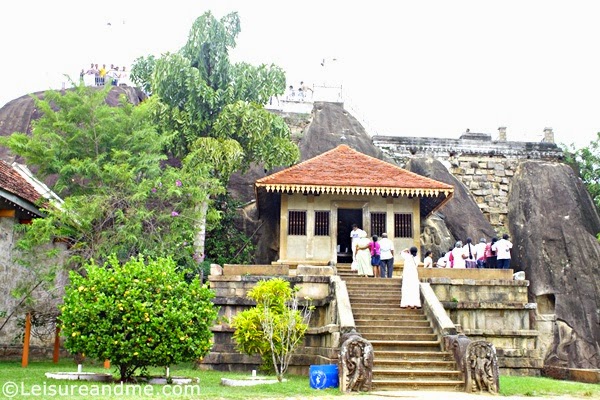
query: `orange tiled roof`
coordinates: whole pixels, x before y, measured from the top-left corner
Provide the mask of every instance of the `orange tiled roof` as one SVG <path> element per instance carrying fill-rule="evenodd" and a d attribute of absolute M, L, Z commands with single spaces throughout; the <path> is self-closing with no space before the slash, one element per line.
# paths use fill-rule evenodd
<path fill-rule="evenodd" d="M 0 161 L 0 188 L 17 196 L 32 203 L 36 203 L 41 196 L 29 182 L 28 182 L 16 171 L 7 163 L 1 160 Z"/>
<path fill-rule="evenodd" d="M 453 192 L 453 186 L 410 172 L 395 165 L 364 154 L 352 149 L 346 145 L 341 145 L 333 149 L 313 158 L 281 171 L 260 179 L 256 181 L 256 186 L 275 192 L 326 193 L 397 195 L 436 196 L 440 194 L 447 196 Z"/>

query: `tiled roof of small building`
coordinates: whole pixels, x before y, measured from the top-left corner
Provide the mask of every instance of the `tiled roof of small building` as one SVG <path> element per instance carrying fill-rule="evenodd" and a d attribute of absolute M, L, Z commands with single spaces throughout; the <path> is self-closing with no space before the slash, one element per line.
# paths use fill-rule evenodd
<path fill-rule="evenodd" d="M 39 200 L 41 196 L 30 183 L 26 180 L 6 162 L 0 160 L 0 189 L 15 195 L 34 204 Z"/>
<path fill-rule="evenodd" d="M 258 187 L 264 187 L 269 191 L 311 192 L 313 188 L 320 192 L 350 193 L 361 194 L 366 191 L 370 194 L 401 194 L 424 195 L 441 192 L 447 195 L 454 190 L 452 186 L 411 172 L 389 163 L 364 154 L 352 149 L 346 145 L 342 145 L 313 158 L 281 171 L 255 181 Z"/>

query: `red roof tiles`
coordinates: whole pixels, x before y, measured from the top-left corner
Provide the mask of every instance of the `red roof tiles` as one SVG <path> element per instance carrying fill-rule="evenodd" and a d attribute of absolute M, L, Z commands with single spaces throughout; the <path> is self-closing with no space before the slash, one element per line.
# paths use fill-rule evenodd
<path fill-rule="evenodd" d="M 0 161 L 0 188 L 32 203 L 36 203 L 41 196 L 29 182 L 28 182 L 16 171 L 7 163 L 1 160 Z"/>
<path fill-rule="evenodd" d="M 417 174 L 401 168 L 395 165 L 364 154 L 352 149 L 346 145 L 341 145 L 313 158 L 281 171 L 255 181 L 258 186 L 271 185 L 300 185 L 358 187 L 372 187 L 411 189 L 420 189 L 453 190 L 452 186 Z"/>

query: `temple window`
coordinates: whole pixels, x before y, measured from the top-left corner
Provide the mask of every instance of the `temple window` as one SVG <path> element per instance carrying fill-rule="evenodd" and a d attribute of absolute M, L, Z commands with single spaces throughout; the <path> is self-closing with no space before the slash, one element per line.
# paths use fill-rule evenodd
<path fill-rule="evenodd" d="M 412 214 L 408 213 L 394 213 L 394 237 L 399 238 L 413 238 L 413 231 Z"/>
<path fill-rule="evenodd" d="M 329 236 L 330 215 L 330 211 L 315 211 L 315 223 L 314 232 L 315 236 Z"/>
<path fill-rule="evenodd" d="M 298 236 L 306 235 L 306 211 L 290 210 L 288 216 L 288 235 L 300 235 Z"/>
<path fill-rule="evenodd" d="M 386 212 L 371 212 L 371 227 L 370 231 L 372 235 L 376 235 L 381 236 L 382 233 L 386 232 Z"/>

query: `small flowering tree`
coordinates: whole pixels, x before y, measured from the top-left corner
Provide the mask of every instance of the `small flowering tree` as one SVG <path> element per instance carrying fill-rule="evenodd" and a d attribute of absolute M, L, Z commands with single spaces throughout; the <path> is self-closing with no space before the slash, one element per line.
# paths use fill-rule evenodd
<path fill-rule="evenodd" d="M 244 353 L 250 355 L 259 354 L 263 361 L 263 367 L 274 370 L 278 380 L 281 382 L 291 360 L 293 352 L 299 345 L 303 339 L 308 327 L 313 308 L 310 304 L 303 306 L 299 306 L 298 287 L 292 289 L 289 282 L 280 278 L 275 278 L 267 281 L 260 281 L 253 289 L 248 292 L 248 297 L 256 302 L 256 307 L 238 313 L 233 319 L 232 326 L 236 329 L 233 336 L 239 350 Z"/>
<path fill-rule="evenodd" d="M 101 360 L 109 359 L 118 370 L 121 381 L 129 381 L 138 370 L 150 366 L 167 366 L 186 361 L 194 361 L 207 354 L 212 344 L 212 333 L 210 329 L 218 314 L 211 301 L 215 294 L 196 278 L 187 283 L 182 272 L 178 272 L 174 260 L 167 258 L 145 259 L 141 256 L 122 264 L 112 255 L 105 266 L 99 266 L 92 262 L 85 265 L 86 277 L 71 272 L 71 284 L 67 287 L 61 314 L 62 333 L 65 337 L 65 348 L 74 353 L 82 353 L 91 358 Z"/>

